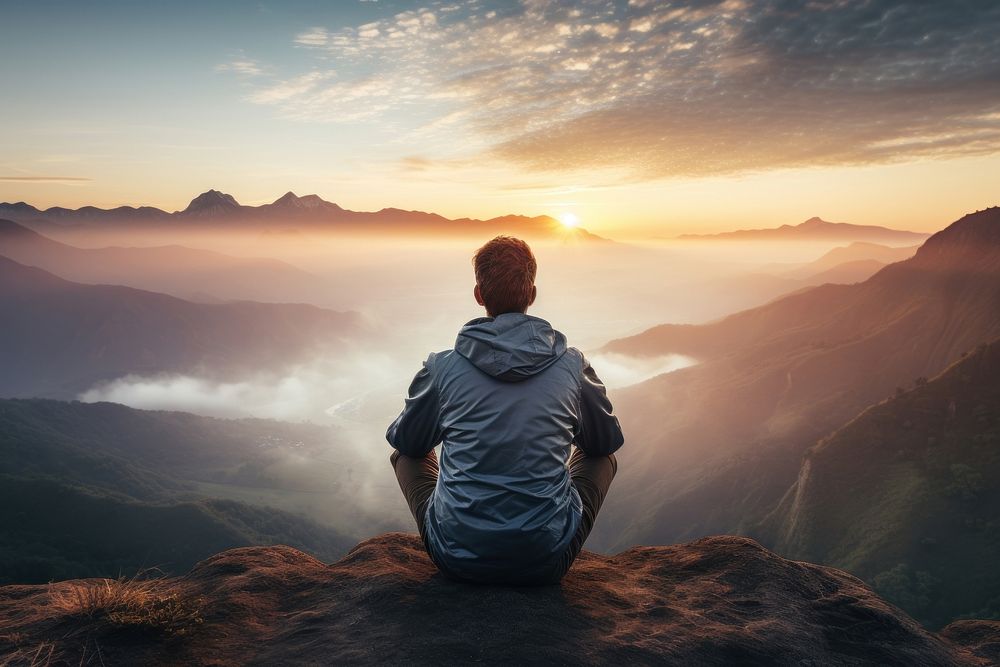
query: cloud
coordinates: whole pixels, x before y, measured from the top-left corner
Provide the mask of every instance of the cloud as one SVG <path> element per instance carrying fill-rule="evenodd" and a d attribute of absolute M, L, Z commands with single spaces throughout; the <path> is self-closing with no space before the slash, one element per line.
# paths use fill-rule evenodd
<path fill-rule="evenodd" d="M 405 171 L 418 172 L 429 170 L 433 165 L 433 161 L 421 156 L 405 156 L 399 162 L 400 168 Z"/>
<path fill-rule="evenodd" d="M 248 59 L 237 59 L 229 62 L 220 64 L 215 67 L 216 72 L 232 72 L 246 76 L 258 76 L 264 74 L 264 69 L 255 61 Z"/>
<path fill-rule="evenodd" d="M 34 183 L 71 183 L 88 182 L 93 179 L 82 177 L 58 176 L 44 175 L 36 176 L 0 176 L 0 181 L 7 182 Z"/>
<path fill-rule="evenodd" d="M 96 385 L 79 395 L 78 399 L 85 402 L 110 401 L 141 409 L 175 410 L 220 417 L 257 417 L 287 420 L 322 420 L 336 416 L 337 408 L 358 397 L 388 389 L 395 393 L 402 391 L 409 368 L 381 353 L 358 353 L 342 358 L 317 358 L 278 374 L 263 373 L 226 381 L 191 375 L 169 374 L 150 376 L 129 375 Z"/>
<path fill-rule="evenodd" d="M 323 46 L 329 38 L 329 34 L 325 28 L 321 27 L 314 27 L 295 37 L 295 43 L 304 46 Z"/>
<path fill-rule="evenodd" d="M 251 96 L 255 103 L 277 106 L 283 115 L 301 120 L 332 122 L 372 120 L 416 133 L 436 132 L 482 148 L 484 154 L 539 171 L 624 167 L 637 177 L 703 176 L 801 166 L 879 163 L 930 156 L 957 156 L 1000 151 L 1000 50 L 994 46 L 1000 23 L 1000 3 L 886 0 L 683 0 L 673 3 L 533 0 L 512 4 L 472 1 L 399 13 L 364 25 L 336 29 L 312 28 L 296 37 L 296 45 L 317 52 L 317 71 L 278 81 Z"/>
<path fill-rule="evenodd" d="M 650 357 L 638 358 L 616 353 L 596 353 L 587 356 L 589 360 L 595 369 L 599 369 L 600 377 L 607 387 L 613 389 L 620 388 L 636 384 L 656 376 L 685 368 L 697 364 L 696 360 L 688 356 L 677 354 L 672 354 Z"/>

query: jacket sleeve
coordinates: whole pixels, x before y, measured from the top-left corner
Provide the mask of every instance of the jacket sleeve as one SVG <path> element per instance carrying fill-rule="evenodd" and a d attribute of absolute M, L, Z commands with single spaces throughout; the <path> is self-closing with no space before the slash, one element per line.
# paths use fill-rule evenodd
<path fill-rule="evenodd" d="M 580 422 L 576 436 L 576 445 L 588 456 L 606 456 L 616 451 L 623 445 L 624 439 L 618 419 L 613 414 L 613 407 L 607 396 L 605 387 L 588 361 L 584 357 L 580 389 Z"/>
<path fill-rule="evenodd" d="M 417 372 L 409 387 L 403 410 L 387 429 L 386 438 L 389 444 L 404 455 L 416 458 L 424 456 L 440 442 L 441 438 L 439 397 L 428 364 L 430 356 L 421 370 Z"/>

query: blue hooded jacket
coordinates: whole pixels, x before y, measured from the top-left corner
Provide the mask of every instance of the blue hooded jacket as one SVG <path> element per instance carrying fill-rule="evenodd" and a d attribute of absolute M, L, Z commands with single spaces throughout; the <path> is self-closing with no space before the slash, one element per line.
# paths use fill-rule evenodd
<path fill-rule="evenodd" d="M 479 581 L 505 583 L 545 581 L 558 566 L 580 523 L 581 500 L 571 481 L 567 465 L 573 442 L 589 456 L 609 455 L 621 446 L 624 438 L 603 385 L 580 351 L 567 345 L 565 336 L 543 319 L 521 313 L 507 313 L 471 320 L 460 331 L 454 349 L 430 354 L 411 384 L 403 411 L 387 429 L 387 441 L 404 455 L 420 458 L 442 442 L 439 477 L 426 516 L 428 550 L 439 567 L 454 576 Z"/>

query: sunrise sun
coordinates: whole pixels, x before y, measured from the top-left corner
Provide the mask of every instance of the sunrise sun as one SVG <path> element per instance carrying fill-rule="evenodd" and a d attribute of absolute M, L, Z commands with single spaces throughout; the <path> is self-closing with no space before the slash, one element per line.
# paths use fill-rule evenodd
<path fill-rule="evenodd" d="M 560 215 L 559 219 L 562 225 L 568 228 L 574 228 L 578 226 L 580 222 L 578 216 L 571 212 L 567 212 Z"/>

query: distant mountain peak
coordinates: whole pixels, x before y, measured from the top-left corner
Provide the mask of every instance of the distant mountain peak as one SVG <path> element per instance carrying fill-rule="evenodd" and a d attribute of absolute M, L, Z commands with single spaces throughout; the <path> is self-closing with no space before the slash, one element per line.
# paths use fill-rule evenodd
<path fill-rule="evenodd" d="M 322 199 L 322 198 L 315 194 L 309 194 L 311 195 L 306 195 L 299 198 L 299 202 L 309 207 L 317 207 L 324 204 L 333 206 L 337 206 L 337 205 Z"/>
<path fill-rule="evenodd" d="M 797 226 L 803 228 L 819 227 L 834 224 L 821 218 L 817 216 L 815 216 L 808 219 L 802 223 Z"/>
<path fill-rule="evenodd" d="M 188 214 L 195 213 L 201 214 L 206 213 L 217 213 L 229 210 L 237 210 L 241 206 L 233 196 L 214 189 L 210 189 L 194 198 L 183 212 Z"/>
<path fill-rule="evenodd" d="M 273 202 L 270 206 L 277 209 L 297 211 L 307 211 L 325 208 L 340 209 L 337 205 L 326 201 L 317 195 L 313 194 L 307 195 L 300 197 L 293 192 L 289 191 Z"/>
<path fill-rule="evenodd" d="M 932 238 L 936 243 L 943 239 L 954 242 L 962 242 L 972 244 L 1000 244 L 1000 206 L 993 206 L 966 215 L 936 234 Z"/>
<path fill-rule="evenodd" d="M 930 234 L 894 229 L 871 225 L 860 225 L 827 221 L 818 216 L 814 216 L 797 225 L 783 224 L 779 227 L 758 229 L 742 229 L 733 231 L 709 234 L 683 234 L 676 238 L 683 239 L 710 239 L 751 240 L 756 239 L 779 240 L 814 240 L 848 242 L 861 240 L 888 243 L 915 243 L 928 238 Z"/>
<path fill-rule="evenodd" d="M 37 208 L 23 201 L 17 201 L 19 202 L 9 203 L 5 202 L 0 204 L 0 206 L 14 210 L 19 210 L 37 212 L 38 210 Z"/>
<path fill-rule="evenodd" d="M 977 270 L 1000 271 L 1000 207 L 995 206 L 968 214 L 932 236 L 920 247 L 914 259 L 920 265 L 946 266 L 966 271 Z"/>
<path fill-rule="evenodd" d="M 272 203 L 275 205 L 292 204 L 296 204 L 301 201 L 299 197 L 292 191 L 288 191 L 283 195 Z"/>

